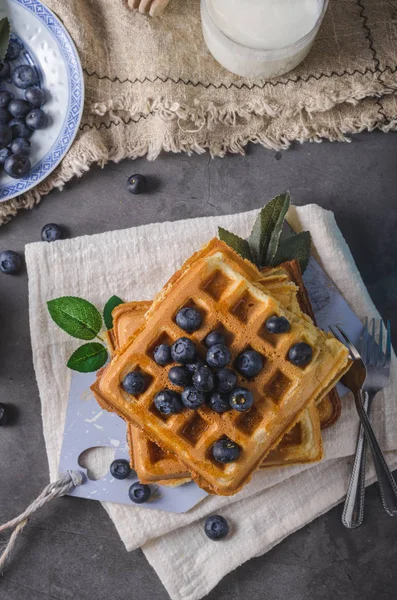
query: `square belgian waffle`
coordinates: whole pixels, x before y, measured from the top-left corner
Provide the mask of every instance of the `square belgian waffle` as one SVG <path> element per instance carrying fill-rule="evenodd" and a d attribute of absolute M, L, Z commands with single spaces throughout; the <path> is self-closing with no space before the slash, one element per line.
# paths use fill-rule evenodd
<path fill-rule="evenodd" d="M 104 402 L 121 416 L 141 427 L 150 438 L 166 451 L 173 451 L 198 483 L 210 491 L 224 495 L 234 494 L 245 484 L 272 448 L 278 445 L 284 433 L 292 429 L 304 410 L 311 402 L 323 397 L 349 367 L 347 349 L 333 338 L 318 330 L 308 318 L 286 309 L 274 298 L 266 293 L 259 283 L 264 277 L 252 264 L 242 260 L 221 241 L 214 239 L 201 251 L 192 256 L 171 279 L 153 302 L 142 325 L 123 348 L 115 356 L 98 381 L 97 389 Z M 223 330 L 234 360 L 245 350 L 251 347 L 264 357 L 264 369 L 252 380 L 240 379 L 240 384 L 251 390 L 255 399 L 254 406 L 246 413 L 231 411 L 220 415 L 204 405 L 196 411 L 185 409 L 179 414 L 166 416 L 157 411 L 153 401 L 155 394 L 165 388 L 172 388 L 168 379 L 168 368 L 158 366 L 153 359 L 153 350 L 160 343 L 172 344 L 178 338 L 187 335 L 175 323 L 176 313 L 185 306 L 195 306 L 203 316 L 203 323 L 199 330 L 188 336 L 194 341 L 199 354 L 205 355 L 204 339 L 211 330 Z M 240 446 L 240 456 L 236 461 L 226 464 L 217 463 L 212 456 L 212 445 L 226 436 Z M 144 373 L 149 384 L 145 392 L 135 398 L 124 391 L 121 384 L 126 374 L 136 369 Z M 309 344 L 313 351 L 312 361 L 304 368 L 299 368 L 286 359 L 292 344 L 303 341 Z M 286 316 L 292 327 L 287 334 L 272 336 L 265 331 L 264 323 L 272 315 Z"/>

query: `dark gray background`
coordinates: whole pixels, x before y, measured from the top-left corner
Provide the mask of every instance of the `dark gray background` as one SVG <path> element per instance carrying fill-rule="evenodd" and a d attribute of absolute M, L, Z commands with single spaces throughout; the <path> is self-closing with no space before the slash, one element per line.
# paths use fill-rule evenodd
<path fill-rule="evenodd" d="M 384 317 L 391 319 L 395 345 L 397 340 L 397 167 L 397 135 L 374 133 L 355 136 L 353 144 L 309 144 L 295 147 L 282 154 L 251 145 L 246 156 L 233 156 L 212 160 L 208 156 L 164 155 L 153 163 L 142 160 L 109 165 L 104 169 L 94 168 L 82 178 L 69 183 L 62 192 L 54 191 L 34 210 L 21 213 L 10 223 L 0 229 L 0 250 L 8 248 L 22 252 L 26 243 L 38 240 L 43 224 L 55 221 L 68 229 L 69 236 L 84 235 L 159 221 L 228 213 L 261 207 L 269 198 L 289 188 L 296 204 L 316 203 L 334 211 L 372 297 Z M 346 531 L 340 523 L 341 506 L 336 508 L 290 537 L 266 555 L 248 562 L 225 578 L 207 600 L 231 600 L 271 598 L 275 600 L 334 599 L 360 600 L 377 598 L 387 600 L 396 597 L 397 522 L 384 515 L 376 489 L 373 485 L 367 492 L 365 523 L 359 530 Z M 168 596 L 140 550 L 127 554 L 106 512 L 94 501 L 64 498 L 52 503 L 35 516 L 19 540 L 15 558 L 0 580 L 0 600 L 67 600 L 166 600 Z M 22 511 L 48 481 L 47 464 L 42 434 L 39 397 L 32 365 L 28 318 L 27 275 L 23 273 L 16 277 L 0 275 L 0 401 L 15 404 L 20 411 L 16 425 L 0 428 L 0 523 Z M 151 179 L 153 190 L 149 195 L 131 196 L 125 190 L 126 176 L 141 171 Z"/>

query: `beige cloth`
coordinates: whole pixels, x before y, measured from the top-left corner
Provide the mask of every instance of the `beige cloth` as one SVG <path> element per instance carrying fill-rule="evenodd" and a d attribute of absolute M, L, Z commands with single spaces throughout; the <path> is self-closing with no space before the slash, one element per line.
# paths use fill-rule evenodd
<path fill-rule="evenodd" d="M 336 426 L 324 432 L 325 460 L 318 465 L 277 469 L 256 474 L 250 484 L 234 497 L 209 497 L 187 513 L 180 515 L 109 503 L 103 503 L 128 550 L 141 546 L 146 556 L 161 578 L 173 600 L 197 600 L 210 591 L 224 575 L 251 557 L 264 553 L 288 535 L 341 501 L 345 493 L 358 430 L 358 419 L 352 400 L 345 398 L 342 416 Z M 64 295 L 77 295 L 89 299 L 101 307 L 111 295 L 116 294 L 128 301 L 152 298 L 160 288 L 185 259 L 216 234 L 218 224 L 247 237 L 257 212 L 253 211 L 235 215 L 194 219 L 170 223 L 156 224 L 46 244 L 37 243 L 26 246 L 26 259 L 29 278 L 29 312 L 34 365 L 41 398 L 44 436 L 52 481 L 58 477 L 58 464 L 71 375 L 66 366 L 67 359 L 79 343 L 63 332 L 50 320 L 46 305 L 47 300 Z M 335 222 L 333 214 L 314 205 L 290 209 L 289 220 L 296 230 L 310 229 L 318 258 L 359 318 L 378 315 L 363 284 L 348 248 Z M 397 405 L 396 401 L 397 381 L 396 360 L 393 355 L 392 379 L 389 386 L 374 403 L 372 420 L 391 466 L 397 467 Z M 221 547 L 208 540 L 203 533 L 203 516 L 219 512 L 228 518 L 233 527 L 233 534 Z M 368 472 L 369 480 L 373 481 L 373 469 Z"/>
<path fill-rule="evenodd" d="M 346 140 L 351 133 L 378 128 L 387 131 L 396 127 L 397 99 L 392 93 L 396 89 L 397 39 L 396 3 L 376 0 L 331 0 L 323 25 L 309 57 L 293 72 L 270 81 L 244 79 L 229 73 L 216 62 L 206 48 L 201 31 L 199 0 L 173 0 L 161 18 L 152 18 L 131 10 L 120 0 L 45 0 L 49 7 L 57 13 L 74 39 L 81 59 L 85 78 L 86 102 L 80 130 L 75 142 L 60 166 L 42 183 L 25 195 L 0 205 L 0 223 L 5 222 L 22 207 L 30 208 L 54 187 L 60 188 L 75 175 L 82 175 L 92 164 L 144 156 L 154 160 L 162 150 L 187 153 L 209 151 L 213 155 L 222 156 L 227 152 L 241 153 L 249 141 L 274 149 L 287 148 L 292 141 Z"/>

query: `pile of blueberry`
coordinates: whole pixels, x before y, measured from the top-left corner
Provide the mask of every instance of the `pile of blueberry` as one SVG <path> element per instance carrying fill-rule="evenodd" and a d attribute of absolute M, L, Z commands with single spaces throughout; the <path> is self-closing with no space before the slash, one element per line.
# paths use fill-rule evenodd
<path fill-rule="evenodd" d="M 11 39 L 4 61 L 0 63 L 0 82 L 13 83 L 16 88 L 23 90 L 24 98 L 15 98 L 13 93 L 6 89 L 0 90 L 0 162 L 4 167 L 4 171 L 13 178 L 20 178 L 28 175 L 31 169 L 31 162 L 28 156 L 31 147 L 29 139 L 36 130 L 46 127 L 48 120 L 47 115 L 41 108 L 45 101 L 45 93 L 38 85 L 38 76 L 34 67 L 25 64 L 17 66 L 12 71 L 10 63 L 18 58 L 22 48 L 17 41 Z"/>
<path fill-rule="evenodd" d="M 173 385 L 184 389 L 179 393 L 166 387 L 154 396 L 154 404 L 159 412 L 168 415 L 181 413 L 184 408 L 197 409 L 205 404 L 218 414 L 233 410 L 244 412 L 250 410 L 254 402 L 253 394 L 246 388 L 239 386 L 237 373 L 229 367 L 232 357 L 223 334 L 218 331 L 213 331 L 204 339 L 207 349 L 206 360 L 201 359 L 192 340 L 187 337 L 178 338 L 173 345 L 161 344 L 154 349 L 154 359 L 157 364 L 165 366 L 173 362 L 180 364 L 169 369 L 168 378 Z M 263 356 L 253 349 L 247 349 L 238 356 L 235 363 L 236 369 L 245 379 L 252 379 L 258 375 L 264 366 Z M 218 463 L 228 463 L 237 460 L 241 450 L 237 443 L 226 437 L 215 442 L 212 448 L 212 456 Z M 196 308 L 185 307 L 176 314 L 176 324 L 188 334 L 196 331 L 202 326 L 202 316 Z M 135 396 L 144 393 L 149 383 L 141 371 L 135 370 L 128 373 L 122 381 L 122 387 L 128 393 Z M 308 344 L 301 342 L 292 346 L 287 357 L 294 365 L 304 366 L 310 362 L 312 355 L 312 349 Z M 291 325 L 285 317 L 272 316 L 264 323 L 268 333 L 275 334 L 287 333 Z"/>

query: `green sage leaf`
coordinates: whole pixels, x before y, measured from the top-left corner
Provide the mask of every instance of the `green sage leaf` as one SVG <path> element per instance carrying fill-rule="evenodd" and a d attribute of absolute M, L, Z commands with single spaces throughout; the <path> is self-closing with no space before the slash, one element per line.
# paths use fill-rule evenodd
<path fill-rule="evenodd" d="M 68 361 L 67 366 L 71 369 L 79 372 L 86 373 L 97 371 L 99 369 L 106 363 L 108 357 L 108 353 L 106 349 L 102 344 L 96 342 L 92 342 L 83 345 L 76 350 L 71 356 Z"/>
<path fill-rule="evenodd" d="M 285 217 L 288 211 L 290 204 L 290 194 L 287 192 L 276 197 L 272 200 L 262 209 L 261 214 L 262 240 L 260 262 L 260 266 L 270 266 L 276 254 L 280 239 Z"/>
<path fill-rule="evenodd" d="M 254 263 L 254 259 L 252 255 L 248 241 L 240 237 L 233 233 L 226 230 L 221 227 L 218 228 L 218 233 L 220 240 L 224 242 L 229 246 L 243 258 L 249 260 Z"/>
<path fill-rule="evenodd" d="M 102 318 L 96 307 L 88 301 L 78 297 L 67 296 L 52 300 L 47 303 L 48 309 L 51 317 L 58 326 L 73 337 L 84 340 L 90 340 L 96 337 L 102 326 Z"/>
<path fill-rule="evenodd" d="M 112 311 L 119 305 L 125 302 L 115 295 L 114 294 L 107 302 L 104 308 L 103 315 L 105 324 L 107 329 L 109 330 L 113 328 L 113 322 Z"/>
<path fill-rule="evenodd" d="M 8 47 L 10 39 L 10 25 L 8 19 L 5 17 L 0 20 L 0 61 L 4 60 Z"/>
<path fill-rule="evenodd" d="M 311 237 L 310 232 L 305 231 L 285 239 L 281 242 L 270 266 L 276 266 L 284 262 L 296 259 L 299 262 L 302 273 L 306 270 L 310 258 L 311 250 Z"/>

